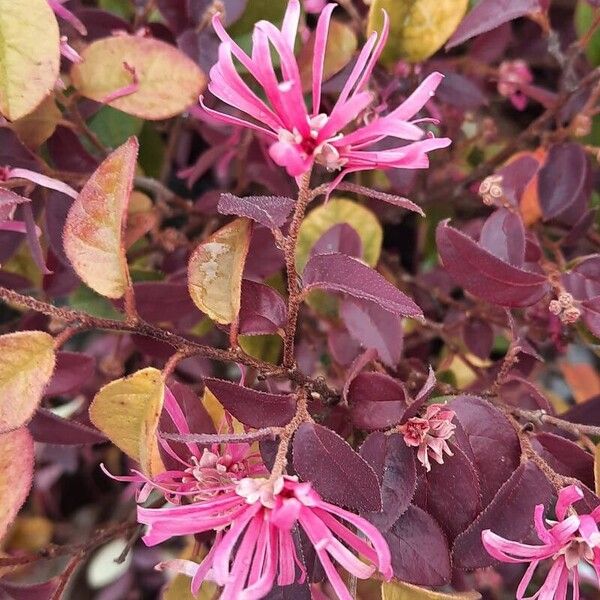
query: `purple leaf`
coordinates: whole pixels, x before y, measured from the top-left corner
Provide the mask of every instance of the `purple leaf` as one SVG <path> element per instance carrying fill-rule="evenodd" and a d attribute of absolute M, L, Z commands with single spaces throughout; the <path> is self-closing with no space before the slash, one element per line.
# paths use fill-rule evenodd
<path fill-rule="evenodd" d="M 573 442 L 561 436 L 548 433 L 541 433 L 535 436 L 535 440 L 539 445 L 538 447 L 534 446 L 536 450 L 556 472 L 568 477 L 576 478 L 589 487 L 593 489 L 595 485 L 594 470 L 594 457 L 579 446 Z"/>
<path fill-rule="evenodd" d="M 358 258 L 362 256 L 363 249 L 361 239 L 359 235 L 353 227 L 346 223 L 339 223 L 334 225 L 323 234 L 317 241 L 311 249 L 310 256 L 339 253 Z"/>
<path fill-rule="evenodd" d="M 588 399 L 583 403 L 575 405 L 567 411 L 561 414 L 561 418 L 570 422 L 595 426 L 600 426 L 600 395 L 598 395 Z"/>
<path fill-rule="evenodd" d="M 46 397 L 58 396 L 68 394 L 79 390 L 84 384 L 89 382 L 95 371 L 95 358 L 85 354 L 69 352 L 57 352 L 55 371 L 51 379 L 44 391 Z"/>
<path fill-rule="evenodd" d="M 356 453 L 346 441 L 334 432 L 320 425 L 311 423 L 303 423 L 295 433 L 293 443 L 293 461 L 294 469 L 303 480 L 312 482 L 317 492 L 326 500 L 353 510 L 364 511 L 381 511 L 382 503 L 379 482 L 374 470 L 360 455 Z"/>
<path fill-rule="evenodd" d="M 257 279 L 262 280 L 272 275 L 280 270 L 284 265 L 284 259 L 283 252 L 277 247 L 270 231 L 266 228 L 259 226 L 253 228 L 250 245 L 244 269 L 244 277 L 250 279 Z"/>
<path fill-rule="evenodd" d="M 60 445 L 85 445 L 101 443 L 107 441 L 102 433 L 91 427 L 83 424 L 76 421 L 63 418 L 44 408 L 38 408 L 33 418 L 27 426 L 33 438 L 36 442 Z"/>
<path fill-rule="evenodd" d="M 439 253 L 445 268 L 456 281 L 472 294 L 485 300 L 499 305 L 513 307 L 528 306 L 540 300 L 548 290 L 548 283 L 545 276 L 516 268 L 497 258 L 482 248 L 469 237 L 448 225 L 446 220 L 437 225 L 436 238 Z"/>
<path fill-rule="evenodd" d="M 500 208 L 493 212 L 484 223 L 480 236 L 479 245 L 497 258 L 515 267 L 522 267 L 525 259 L 525 232 L 522 220 L 518 214 L 505 208 Z"/>
<path fill-rule="evenodd" d="M 422 318 L 422 312 L 412 299 L 404 294 L 377 272 L 358 260 L 342 254 L 316 255 L 309 260 L 302 274 L 303 284 L 306 291 L 315 288 L 346 293 L 356 298 L 374 302 L 383 309 L 400 316 L 408 316 Z"/>
<path fill-rule="evenodd" d="M 407 420 L 416 416 L 435 388 L 436 382 L 435 373 L 430 365 L 429 367 L 428 375 L 425 382 L 413 401 L 409 405 L 402 418 L 402 423 L 406 422 Z"/>
<path fill-rule="evenodd" d="M 349 182 L 343 182 L 337 185 L 337 189 L 341 191 L 348 191 L 371 198 L 380 200 L 398 207 L 406 209 L 417 213 L 422 216 L 426 215 L 420 207 L 408 199 L 403 197 L 383 192 Z"/>
<path fill-rule="evenodd" d="M 539 170 L 540 164 L 533 156 L 526 155 L 513 160 L 508 164 L 499 169 L 496 173 L 502 177 L 502 188 L 504 195 L 514 207 L 518 207 L 524 190 Z"/>
<path fill-rule="evenodd" d="M 329 351 L 333 359 L 341 366 L 348 367 L 357 357 L 362 351 L 360 343 L 354 339 L 346 329 L 339 327 L 332 327 L 328 332 L 327 342 Z"/>
<path fill-rule="evenodd" d="M 523 542 L 534 530 L 534 509 L 537 504 L 549 505 L 554 493 L 553 487 L 538 467 L 533 462 L 528 461 L 517 468 L 506 483 L 502 486 L 488 507 L 481 513 L 470 527 L 456 539 L 453 549 L 453 563 L 460 568 L 467 569 L 483 568 L 493 564 L 494 560 L 486 551 L 481 541 L 481 534 L 486 528 L 507 539 Z"/>
<path fill-rule="evenodd" d="M 499 397 L 507 404 L 530 410 L 542 409 L 552 415 L 553 409 L 548 400 L 534 385 L 525 379 L 517 376 L 511 375 L 510 379 L 501 385 L 499 392 Z"/>
<path fill-rule="evenodd" d="M 472 110 L 488 104 L 488 100 L 479 86 L 475 82 L 461 74 L 450 71 L 444 71 L 444 78 L 436 91 L 436 97 L 441 101 L 463 110 Z"/>
<path fill-rule="evenodd" d="M 593 255 L 580 263 L 574 268 L 563 275 L 562 280 L 567 290 L 578 300 L 583 301 L 588 300 L 600 295 L 600 255 Z"/>
<path fill-rule="evenodd" d="M 579 218 L 585 209 L 591 190 L 591 174 L 589 162 L 585 152 L 580 144 L 572 143 L 565 143 L 551 147 L 544 165 L 540 170 L 538 177 L 538 194 L 543 215 L 546 221 L 557 217 L 570 224 L 574 224 Z"/>
<path fill-rule="evenodd" d="M 456 418 L 460 423 L 468 439 L 475 458 L 475 465 L 478 469 L 481 486 L 483 506 L 487 505 L 495 495 L 500 486 L 509 478 L 520 462 L 521 450 L 516 432 L 508 420 L 500 411 L 483 400 L 474 396 L 460 396 L 448 403 L 448 407 L 456 412 Z"/>
<path fill-rule="evenodd" d="M 482 359 L 487 359 L 492 349 L 494 340 L 494 332 L 492 327 L 488 322 L 478 318 L 469 318 L 464 323 L 462 331 L 462 337 L 469 351 Z"/>
<path fill-rule="evenodd" d="M 259 428 L 273 426 L 284 426 L 294 417 L 296 409 L 296 402 L 293 394 L 273 394 L 250 389 L 231 382 L 217 379 L 207 378 L 205 382 L 206 387 L 211 391 L 228 412 L 244 424 L 251 427 Z"/>
<path fill-rule="evenodd" d="M 501 25 L 512 20 L 541 10 L 540 0 L 481 0 L 464 18 L 446 45 L 446 51 L 473 37 L 492 30 Z"/>
<path fill-rule="evenodd" d="M 201 314 L 189 295 L 187 283 L 166 282 L 141 282 L 133 284 L 138 312 L 143 319 L 154 323 L 169 322 L 175 323 L 190 315 L 194 315 L 199 319 Z"/>
<path fill-rule="evenodd" d="M 347 298 L 346 297 L 340 305 L 340 314 L 350 334 L 366 348 L 375 348 L 382 362 L 391 367 L 395 366 L 400 359 L 403 345 L 403 332 L 400 318 L 386 311 L 381 311 L 378 306 L 371 302 Z"/>
<path fill-rule="evenodd" d="M 426 474 L 425 481 L 426 506 L 422 506 L 435 518 L 442 527 L 451 541 L 469 526 L 481 510 L 481 500 L 479 480 L 476 469 L 467 456 L 457 445 L 451 444 L 453 456 L 445 456 L 443 465 L 432 461 L 431 471 Z"/>
<path fill-rule="evenodd" d="M 394 575 L 397 579 L 418 585 L 433 586 L 440 586 L 449 582 L 451 573 L 450 556 L 447 541 L 443 532 L 435 520 L 423 510 L 415 506 L 410 506 L 406 511 L 387 532 L 383 534 L 390 548 Z"/>
<path fill-rule="evenodd" d="M 16 583 L 3 579 L 0 583 L 0 590 L 3 594 L 3 599 L 8 600 L 51 600 L 61 581 L 61 577 L 56 577 L 45 582 L 26 585 Z"/>
<path fill-rule="evenodd" d="M 397 380 L 385 374 L 379 373 L 360 373 L 354 378 L 349 386 L 347 398 L 353 423 L 355 427 L 368 430 L 379 429 L 385 429 L 399 423 L 407 407 L 407 394 L 402 384 Z"/>
<path fill-rule="evenodd" d="M 382 432 L 374 432 L 367 437 L 360 448 L 360 454 L 371 466 L 377 475 L 381 485 L 382 505 L 382 511 L 363 513 L 362 515 L 375 525 L 381 531 L 387 531 L 407 509 L 415 492 L 416 484 L 416 468 L 414 451 L 405 444 L 403 439 L 399 434 L 387 435 Z"/>
<path fill-rule="evenodd" d="M 245 279 L 242 281 L 241 304 L 239 316 L 239 333 L 244 334 L 273 334 L 283 329 L 286 319 L 286 305 L 282 296 L 273 288 L 264 284 Z"/>
<path fill-rule="evenodd" d="M 343 398 L 347 399 L 349 388 L 352 382 L 363 369 L 367 365 L 377 357 L 377 351 L 371 348 L 367 350 L 358 356 L 357 356 L 348 369 L 346 374 L 346 378 L 343 389 Z"/>
<path fill-rule="evenodd" d="M 292 198 L 272 196 L 256 196 L 240 197 L 227 193 L 221 195 L 218 205 L 218 210 L 221 214 L 230 215 L 234 215 L 249 218 L 270 229 L 281 227 L 286 221 L 294 206 L 295 202 Z"/>

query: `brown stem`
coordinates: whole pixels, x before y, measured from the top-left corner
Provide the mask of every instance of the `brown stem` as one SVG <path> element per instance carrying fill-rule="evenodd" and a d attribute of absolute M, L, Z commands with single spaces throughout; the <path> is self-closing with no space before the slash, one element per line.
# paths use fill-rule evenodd
<path fill-rule="evenodd" d="M 287 368 L 292 368 L 295 362 L 294 357 L 294 345 L 299 309 L 302 301 L 301 288 L 295 262 L 296 249 L 300 227 L 308 204 L 312 197 L 310 186 L 310 180 L 311 172 L 309 171 L 302 176 L 299 186 L 299 193 L 286 241 L 284 250 L 287 275 L 288 295 L 287 318 L 285 330 L 283 366 Z"/>

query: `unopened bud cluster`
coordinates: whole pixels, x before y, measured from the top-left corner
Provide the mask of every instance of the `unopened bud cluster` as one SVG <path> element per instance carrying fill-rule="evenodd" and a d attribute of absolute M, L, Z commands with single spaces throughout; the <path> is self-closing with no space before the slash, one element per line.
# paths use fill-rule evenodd
<path fill-rule="evenodd" d="M 489 206 L 493 205 L 498 201 L 502 199 L 504 193 L 502 186 L 503 177 L 500 175 L 492 175 L 485 178 L 480 184 L 478 192 L 482 199 L 484 204 Z"/>
<path fill-rule="evenodd" d="M 553 314 L 559 317 L 561 322 L 566 325 L 573 324 L 578 321 L 581 315 L 581 311 L 575 306 L 573 296 L 567 292 L 563 292 L 559 294 L 558 299 L 552 300 L 549 304 L 549 311 Z"/>

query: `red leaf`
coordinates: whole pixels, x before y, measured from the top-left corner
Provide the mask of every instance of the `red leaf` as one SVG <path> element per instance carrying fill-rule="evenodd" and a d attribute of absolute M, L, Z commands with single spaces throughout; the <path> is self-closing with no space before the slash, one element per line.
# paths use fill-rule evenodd
<path fill-rule="evenodd" d="M 264 284 L 244 279 L 242 282 L 241 305 L 239 316 L 239 333 L 248 335 L 269 334 L 275 334 L 284 327 L 286 318 L 286 305 L 282 296 L 273 288 Z"/>

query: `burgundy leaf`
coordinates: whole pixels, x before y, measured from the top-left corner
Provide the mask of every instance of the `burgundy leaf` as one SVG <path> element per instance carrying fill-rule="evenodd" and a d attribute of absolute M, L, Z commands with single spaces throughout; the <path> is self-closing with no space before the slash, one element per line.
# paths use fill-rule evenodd
<path fill-rule="evenodd" d="M 350 334 L 366 348 L 375 348 L 382 362 L 391 367 L 395 366 L 400 359 L 403 345 L 403 332 L 400 318 L 386 311 L 381 311 L 378 306 L 371 302 L 346 297 L 340 305 L 340 314 Z"/>
<path fill-rule="evenodd" d="M 347 370 L 346 378 L 343 389 L 343 398 L 347 399 L 349 388 L 352 382 L 363 369 L 367 365 L 377 357 L 377 350 L 370 348 L 358 356 L 356 358 Z"/>
<path fill-rule="evenodd" d="M 221 194 L 218 206 L 218 211 L 222 214 L 246 217 L 251 219 L 270 229 L 281 227 L 286 221 L 294 206 L 295 202 L 292 198 L 273 196 L 258 196 L 240 197 L 227 193 Z"/>
<path fill-rule="evenodd" d="M 562 280 L 567 290 L 578 300 L 583 301 L 588 300 L 600 295 L 600 255 L 596 254 L 583 261 L 570 271 L 563 274 Z"/>
<path fill-rule="evenodd" d="M 311 249 L 310 256 L 325 254 L 339 253 L 358 258 L 362 257 L 362 241 L 359 235 L 353 227 L 346 223 L 337 223 L 327 230 L 317 241 Z"/>
<path fill-rule="evenodd" d="M 84 384 L 89 382 L 95 371 L 95 358 L 85 354 L 69 352 L 58 352 L 56 356 L 56 365 L 51 379 L 44 391 L 44 395 L 48 397 L 57 396 L 68 394 L 79 390 Z"/>
<path fill-rule="evenodd" d="M 494 340 L 494 332 L 492 327 L 488 322 L 478 318 L 469 318 L 464 323 L 462 331 L 462 336 L 468 350 L 480 358 L 487 359 L 492 349 Z"/>
<path fill-rule="evenodd" d="M 379 429 L 385 429 L 399 423 L 407 407 L 407 394 L 402 384 L 397 380 L 385 374 L 379 373 L 359 373 L 349 385 L 347 398 L 353 423 L 355 427 L 368 430 Z"/>
<path fill-rule="evenodd" d="M 133 284 L 138 312 L 143 319 L 154 323 L 169 322 L 177 322 L 189 315 L 194 315 L 200 320 L 201 314 L 189 295 L 187 283 L 166 282 L 141 282 Z"/>
<path fill-rule="evenodd" d="M 36 442 L 60 445 L 85 445 L 101 443 L 107 441 L 102 433 L 91 427 L 83 424 L 76 421 L 63 418 L 44 408 L 38 408 L 33 418 L 27 426 L 33 438 Z"/>
<path fill-rule="evenodd" d="M 488 100 L 482 91 L 479 85 L 464 75 L 450 71 L 444 71 L 444 78 L 436 91 L 436 97 L 441 101 L 463 110 L 472 110 L 488 104 Z"/>
<path fill-rule="evenodd" d="M 435 372 L 431 366 L 429 368 L 427 379 L 414 399 L 410 404 L 402 417 L 402 423 L 406 422 L 409 419 L 415 417 L 428 399 L 435 388 L 436 382 Z"/>
<path fill-rule="evenodd" d="M 518 207 L 524 190 L 539 170 L 540 164 L 532 155 L 524 155 L 510 162 L 498 170 L 496 173 L 502 177 L 502 189 L 504 196 L 514 207 Z"/>
<path fill-rule="evenodd" d="M 332 327 L 328 332 L 327 342 L 329 351 L 333 359 L 341 366 L 348 367 L 357 357 L 362 351 L 360 343 L 352 337 L 346 329 L 339 327 Z"/>
<path fill-rule="evenodd" d="M 553 487 L 538 467 L 533 462 L 528 461 L 517 468 L 495 496 L 493 500 L 468 529 L 456 539 L 453 549 L 453 564 L 464 569 L 473 569 L 486 567 L 493 564 L 494 560 L 486 551 L 481 541 L 481 533 L 488 528 L 500 536 L 523 543 L 534 530 L 534 512 L 536 504 L 550 505 L 554 492 Z"/>
<path fill-rule="evenodd" d="M 294 396 L 290 394 L 273 394 L 250 389 L 231 382 L 217 379 L 207 378 L 204 383 L 229 413 L 247 426 L 258 428 L 273 426 L 284 426 L 295 416 L 296 404 Z"/>
<path fill-rule="evenodd" d="M 306 291 L 315 288 L 346 293 L 356 298 L 374 302 L 383 309 L 400 316 L 408 316 L 422 318 L 422 312 L 412 299 L 404 294 L 377 272 L 358 260 L 342 254 L 314 255 L 308 262 L 302 274 L 303 284 Z"/>
<path fill-rule="evenodd" d="M 563 437 L 549 433 L 540 433 L 534 438 L 539 444 L 536 450 L 556 472 L 568 477 L 576 478 L 589 487 L 593 489 L 595 485 L 594 470 L 594 457 L 579 446 L 573 442 Z"/>
<path fill-rule="evenodd" d="M 337 185 L 337 189 L 341 191 L 347 191 L 366 196 L 370 198 L 377 199 L 393 205 L 397 207 L 404 208 L 411 211 L 416 212 L 422 216 L 426 215 L 420 207 L 408 199 L 403 197 L 383 192 L 349 182 L 343 182 Z"/>
<path fill-rule="evenodd" d="M 334 432 L 320 425 L 311 423 L 303 423 L 295 433 L 293 443 L 293 461 L 294 469 L 303 480 L 312 482 L 317 492 L 326 500 L 353 510 L 364 511 L 381 511 L 382 503 L 379 482 L 374 470 L 360 455 L 356 453 L 346 441 Z"/>
<path fill-rule="evenodd" d="M 0 583 L 0 590 L 3 594 L 3 600 L 51 600 L 55 593 L 61 582 L 61 577 L 59 576 L 44 582 L 27 585 L 16 583 L 3 579 Z"/>
<path fill-rule="evenodd" d="M 499 396 L 505 403 L 522 408 L 533 410 L 542 409 L 552 415 L 553 409 L 547 398 L 531 383 L 525 379 L 515 376 L 511 376 L 509 380 L 502 384 L 499 390 Z"/>
<path fill-rule="evenodd" d="M 446 51 L 473 37 L 492 30 L 501 25 L 512 20 L 541 10 L 540 0 L 482 0 L 472 8 L 462 21 L 446 45 Z"/>
<path fill-rule="evenodd" d="M 387 435 L 382 432 L 374 432 L 367 437 L 360 448 L 360 454 L 371 466 L 377 475 L 381 485 L 382 505 L 382 511 L 363 513 L 362 515 L 375 525 L 381 532 L 389 529 L 406 510 L 411 502 L 416 486 L 416 473 L 415 454 L 413 450 L 405 444 L 403 439 L 399 434 Z"/>
<path fill-rule="evenodd" d="M 590 425 L 595 426 L 600 426 L 600 394 L 587 400 L 583 403 L 575 405 L 565 412 L 560 415 L 562 419 L 575 423 Z"/>
<path fill-rule="evenodd" d="M 444 221 L 438 225 L 436 236 L 438 250 L 445 268 L 456 281 L 472 294 L 490 302 L 504 306 L 515 307 L 531 305 L 541 299 L 548 290 L 548 283 L 545 276 L 516 268 L 497 258 L 482 248 L 466 235 L 451 227 Z"/>
<path fill-rule="evenodd" d="M 520 215 L 503 207 L 493 212 L 484 223 L 480 236 L 479 245 L 497 258 L 515 267 L 522 267 L 525 259 L 525 231 Z"/>
<path fill-rule="evenodd" d="M 545 220 L 558 218 L 570 224 L 574 224 L 579 218 L 585 209 L 591 190 L 591 174 L 589 162 L 585 152 L 580 144 L 572 143 L 565 143 L 551 147 L 544 165 L 540 170 L 538 178 L 538 194 L 543 214 Z"/>
<path fill-rule="evenodd" d="M 583 320 L 589 329 L 596 337 L 600 338 L 600 296 L 597 297 L 582 303 Z"/>
<path fill-rule="evenodd" d="M 483 506 L 487 505 L 495 495 L 500 486 L 509 478 L 520 462 L 521 450 L 516 432 L 508 420 L 500 411 L 483 400 L 474 396 L 459 396 L 448 404 L 448 407 L 456 412 L 456 418 L 460 423 L 468 439 L 475 458 L 475 465 L 478 469 L 481 487 Z"/>
<path fill-rule="evenodd" d="M 445 456 L 443 465 L 432 461 L 431 471 L 426 474 L 425 481 L 426 506 L 423 506 L 441 525 L 449 539 L 452 540 L 469 526 L 481 510 L 481 500 L 479 480 L 476 469 L 467 456 L 457 445 L 451 444 L 453 456 Z"/>
<path fill-rule="evenodd" d="M 272 275 L 280 270 L 284 265 L 284 261 L 283 252 L 277 247 L 270 231 L 266 228 L 259 226 L 253 228 L 250 245 L 244 269 L 244 277 L 250 279 L 255 279 L 262 280 Z"/>
<path fill-rule="evenodd" d="M 451 573 L 450 558 L 448 543 L 442 530 L 435 520 L 426 512 L 415 506 L 410 506 L 406 511 L 387 532 L 383 534 L 390 548 L 394 575 L 397 579 L 418 585 L 431 586 L 440 586 L 449 582 Z"/>
<path fill-rule="evenodd" d="M 282 296 L 273 288 L 264 284 L 245 279 L 242 281 L 241 304 L 239 316 L 239 333 L 244 334 L 275 334 L 284 327 L 286 318 L 286 305 Z"/>

